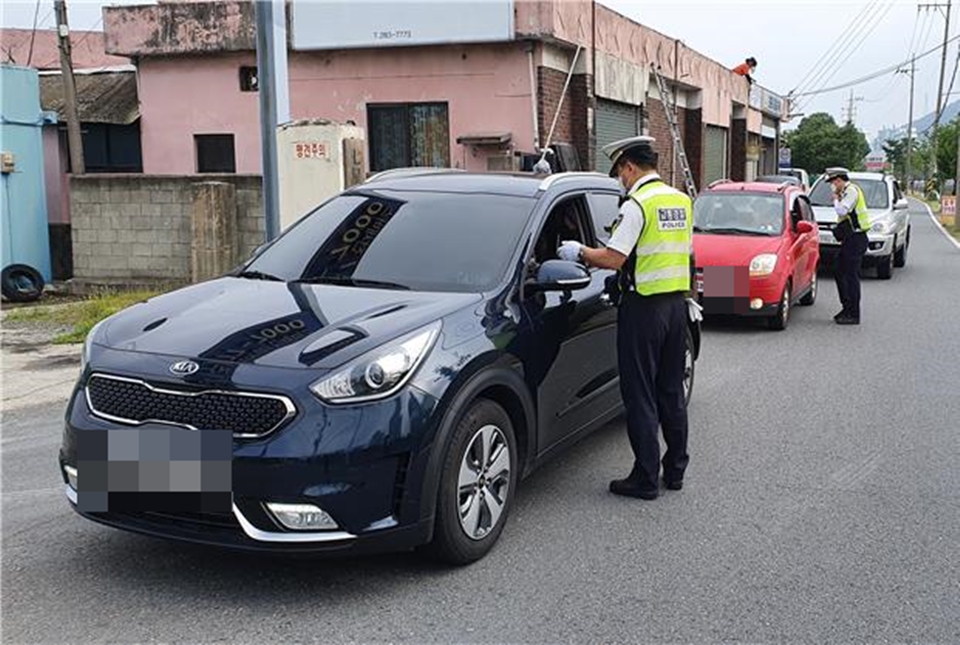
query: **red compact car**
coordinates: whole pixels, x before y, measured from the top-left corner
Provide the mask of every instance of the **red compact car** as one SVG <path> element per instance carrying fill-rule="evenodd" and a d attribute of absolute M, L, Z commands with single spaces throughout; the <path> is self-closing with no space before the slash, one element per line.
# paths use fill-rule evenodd
<path fill-rule="evenodd" d="M 699 195 L 694 204 L 694 248 L 696 264 L 695 286 L 705 314 L 749 315 L 765 317 L 771 329 L 786 329 L 793 304 L 813 305 L 817 294 L 817 267 L 820 253 L 817 226 L 808 197 L 798 186 L 786 184 L 717 182 Z"/>

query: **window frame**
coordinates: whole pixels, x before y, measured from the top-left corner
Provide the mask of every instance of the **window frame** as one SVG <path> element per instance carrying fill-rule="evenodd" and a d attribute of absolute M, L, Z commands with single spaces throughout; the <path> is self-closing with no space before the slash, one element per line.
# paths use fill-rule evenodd
<path fill-rule="evenodd" d="M 194 133 L 194 146 L 196 174 L 237 174 L 236 151 L 236 137 L 234 133 Z M 233 170 L 201 170 L 201 158 L 200 143 L 201 139 L 209 141 L 214 138 L 219 138 L 223 140 L 229 138 L 230 144 L 230 166 Z"/>

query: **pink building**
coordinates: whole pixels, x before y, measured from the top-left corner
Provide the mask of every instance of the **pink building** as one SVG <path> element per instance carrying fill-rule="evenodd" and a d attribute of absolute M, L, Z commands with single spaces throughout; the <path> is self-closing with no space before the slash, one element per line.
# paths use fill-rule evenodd
<path fill-rule="evenodd" d="M 481 42 L 396 45 L 418 31 L 374 32 L 372 42 L 320 49 L 288 48 L 291 118 L 353 121 L 367 131 L 369 167 L 373 170 L 410 165 L 447 166 L 476 170 L 518 167 L 521 153 L 533 153 L 544 143 L 557 111 L 568 70 L 574 73 L 558 119 L 552 143 L 567 143 L 584 169 L 606 169 L 600 147 L 611 140 L 644 132 L 657 136 L 666 175 L 679 180 L 663 104 L 650 68 L 658 65 L 675 98 L 680 127 L 697 184 L 723 177 L 742 179 L 775 169 L 779 124 L 787 109 L 786 101 L 757 87 L 751 92 L 745 80 L 718 63 L 591 0 L 497 0 L 511 11 L 509 33 Z M 154 6 L 104 8 L 106 52 L 137 60 L 144 174 L 189 174 L 203 172 L 260 172 L 259 128 L 253 2 L 162 2 Z M 427 29 L 431 3 L 407 5 L 413 25 Z M 291 21 L 304 22 L 294 1 Z M 451 40 L 464 25 L 459 21 L 451 25 Z"/>

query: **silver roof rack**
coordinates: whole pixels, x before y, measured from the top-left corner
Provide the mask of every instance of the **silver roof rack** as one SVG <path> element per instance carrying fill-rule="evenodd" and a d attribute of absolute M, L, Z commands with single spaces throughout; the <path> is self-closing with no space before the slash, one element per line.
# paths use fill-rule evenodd
<path fill-rule="evenodd" d="M 601 178 L 613 181 L 609 176 L 599 172 L 579 171 L 568 171 L 566 172 L 554 173 L 544 178 L 540 184 L 538 190 L 542 191 L 546 191 L 554 184 L 565 180 L 579 178 Z"/>
<path fill-rule="evenodd" d="M 403 168 L 396 168 L 378 172 L 367 178 L 364 183 L 370 183 L 390 178 L 411 177 L 433 174 L 457 172 L 464 172 L 460 169 L 452 168 L 422 167 L 407 167 Z"/>

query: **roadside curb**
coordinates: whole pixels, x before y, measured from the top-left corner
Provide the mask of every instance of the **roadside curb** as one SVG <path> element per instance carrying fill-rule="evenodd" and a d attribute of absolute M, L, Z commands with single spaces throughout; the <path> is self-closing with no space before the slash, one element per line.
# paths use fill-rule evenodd
<path fill-rule="evenodd" d="M 914 200 L 919 202 L 927 210 L 928 214 L 933 222 L 940 231 L 954 246 L 958 250 L 960 250 L 960 241 L 959 241 L 945 229 L 934 214 L 931 207 L 927 204 L 919 200 Z"/>

